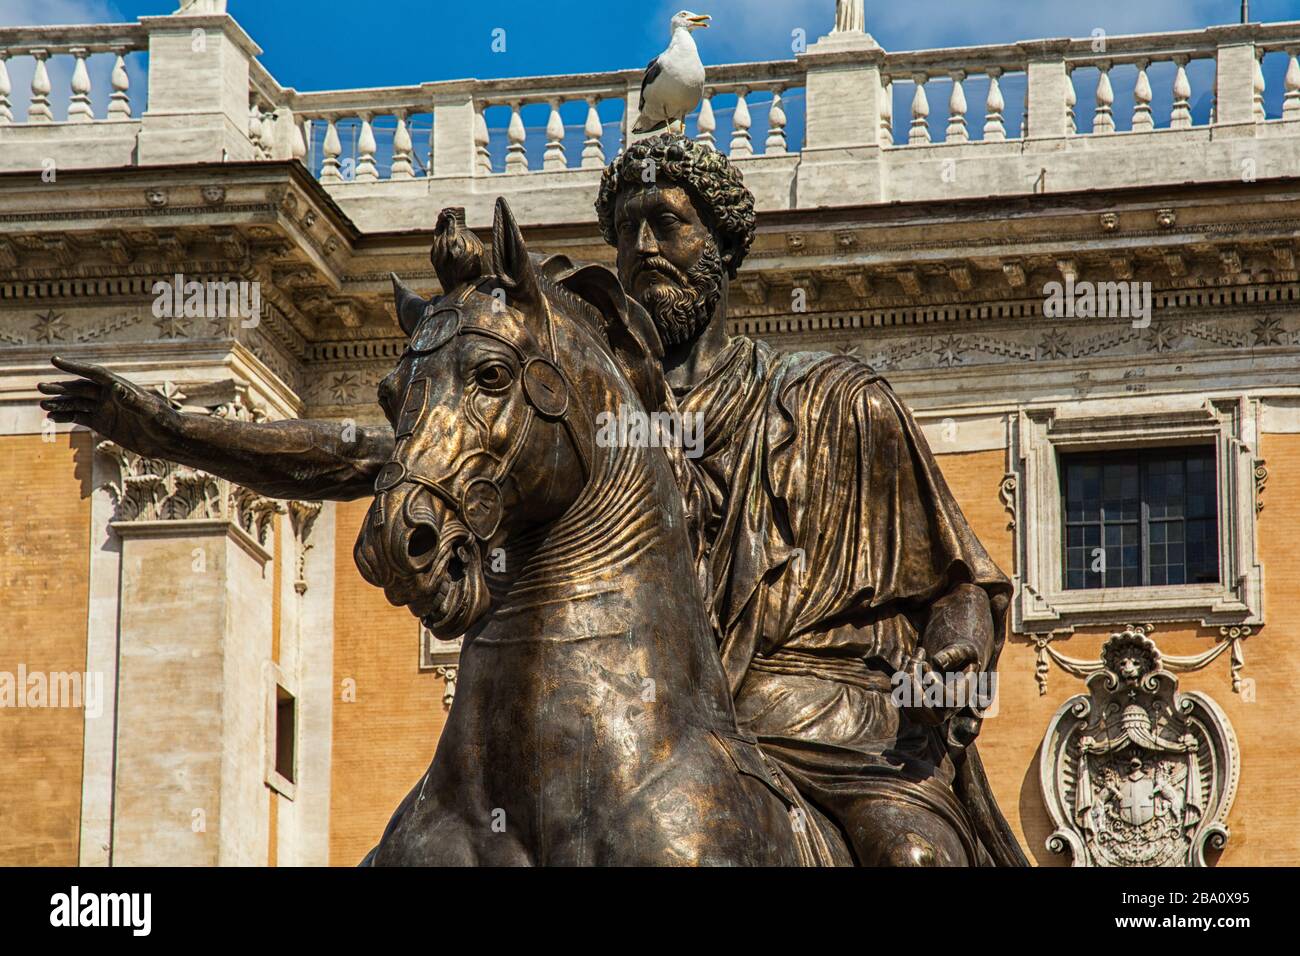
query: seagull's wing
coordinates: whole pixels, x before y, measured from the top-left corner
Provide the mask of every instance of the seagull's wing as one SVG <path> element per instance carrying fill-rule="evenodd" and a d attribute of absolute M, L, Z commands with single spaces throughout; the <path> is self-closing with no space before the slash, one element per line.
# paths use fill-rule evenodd
<path fill-rule="evenodd" d="M 643 111 L 645 107 L 645 94 L 647 87 L 662 73 L 662 68 L 659 62 L 659 57 L 654 57 L 647 65 L 643 78 L 639 105 L 638 110 Z"/>

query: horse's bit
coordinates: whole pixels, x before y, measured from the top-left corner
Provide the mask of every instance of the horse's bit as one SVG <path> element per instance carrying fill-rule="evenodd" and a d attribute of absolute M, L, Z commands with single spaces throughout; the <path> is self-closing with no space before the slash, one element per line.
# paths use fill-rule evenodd
<path fill-rule="evenodd" d="M 548 299 L 540 297 L 547 319 L 548 356 L 527 356 L 517 345 L 491 327 L 467 321 L 462 306 L 483 280 L 465 287 L 452 303 L 429 303 L 406 351 L 419 356 L 435 352 L 460 335 L 475 334 L 486 336 L 510 348 L 521 365 L 520 379 L 526 403 L 526 420 L 506 455 L 500 459 L 491 477 L 474 477 L 456 493 L 455 482 L 459 472 L 434 478 L 411 471 L 399 457 L 404 442 L 414 433 L 426 410 L 429 378 L 424 376 L 409 383 L 397 426 L 394 456 L 381 469 L 374 484 L 379 495 L 406 481 L 423 486 L 441 499 L 479 540 L 486 541 L 496 532 L 503 515 L 502 481 L 511 473 L 528 439 L 535 416 L 562 423 L 582 463 L 585 485 L 591 476 L 590 454 L 570 420 L 574 404 L 589 425 L 592 417 L 582 401 L 569 402 L 574 391 L 557 362 L 553 317 Z M 384 520 L 382 497 L 375 512 L 374 523 L 381 527 Z"/>

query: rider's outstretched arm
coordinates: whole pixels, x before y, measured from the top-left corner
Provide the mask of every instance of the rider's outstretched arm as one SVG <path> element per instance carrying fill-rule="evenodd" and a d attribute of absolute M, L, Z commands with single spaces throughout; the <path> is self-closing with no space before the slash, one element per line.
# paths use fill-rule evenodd
<path fill-rule="evenodd" d="M 49 397 L 40 404 L 54 421 L 78 423 L 141 455 L 160 458 L 201 469 L 271 497 L 286 498 L 350 500 L 372 494 L 374 478 L 393 450 L 393 435 L 389 428 L 310 420 L 248 422 L 177 412 L 161 398 L 100 367 L 56 358 L 51 360 L 58 369 L 80 376 L 72 380 L 39 384 L 38 389 Z"/>

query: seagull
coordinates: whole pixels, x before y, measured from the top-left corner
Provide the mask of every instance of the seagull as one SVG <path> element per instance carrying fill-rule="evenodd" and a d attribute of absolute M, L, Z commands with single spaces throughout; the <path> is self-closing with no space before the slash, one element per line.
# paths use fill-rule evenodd
<path fill-rule="evenodd" d="M 696 14 L 683 10 L 674 15 L 670 22 L 670 42 L 666 50 L 650 61 L 643 76 L 638 120 L 632 132 L 639 133 L 652 132 L 674 123 L 684 124 L 684 119 L 702 100 L 706 73 L 690 32 L 708 26 L 709 16 Z"/>

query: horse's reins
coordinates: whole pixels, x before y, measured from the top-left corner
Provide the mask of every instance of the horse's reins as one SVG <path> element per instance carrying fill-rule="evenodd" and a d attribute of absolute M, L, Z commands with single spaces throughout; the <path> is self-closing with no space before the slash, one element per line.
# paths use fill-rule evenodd
<path fill-rule="evenodd" d="M 540 297 L 547 324 L 547 356 L 527 356 L 519 346 L 492 327 L 466 321 L 463 304 L 488 276 L 463 288 L 452 303 L 429 304 L 406 350 L 419 356 L 435 352 L 460 335 L 475 334 L 486 336 L 510 348 L 521 365 L 520 379 L 526 404 L 526 419 L 505 456 L 500 458 L 491 477 L 473 477 L 457 495 L 454 484 L 464 463 L 453 473 L 435 479 L 412 471 L 400 457 L 405 442 L 414 432 L 426 410 L 428 377 L 423 377 L 409 382 L 398 424 L 394 455 L 379 472 L 374 487 L 378 496 L 406 481 L 425 487 L 452 509 L 462 524 L 480 540 L 485 542 L 496 532 L 503 514 L 502 482 L 510 475 L 526 443 L 536 417 L 561 422 L 582 464 L 584 487 L 592 475 L 591 453 L 581 439 L 571 419 L 574 403 L 588 425 L 593 419 L 581 399 L 571 403 L 572 386 L 558 364 L 553 315 L 547 296 Z M 423 388 L 417 408 L 411 404 L 412 392 L 418 384 Z M 382 498 L 375 514 L 375 524 L 383 524 Z"/>

